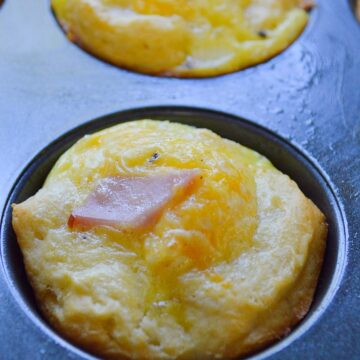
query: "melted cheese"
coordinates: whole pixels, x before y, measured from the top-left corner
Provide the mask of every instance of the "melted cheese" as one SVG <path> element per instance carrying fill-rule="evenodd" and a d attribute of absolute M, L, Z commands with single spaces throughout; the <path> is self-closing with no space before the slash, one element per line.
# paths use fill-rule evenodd
<path fill-rule="evenodd" d="M 195 1 L 185 0 L 181 1 L 175 0 L 52 0 L 53 8 L 69 37 L 94 54 L 114 64 L 142 72 L 157 74 L 181 76 L 203 76 L 216 75 L 247 67 L 269 59 L 290 45 L 300 34 L 307 22 L 308 15 L 300 6 L 299 0 L 199 0 Z"/>
<path fill-rule="evenodd" d="M 63 155 L 51 172 L 46 184 L 62 180 L 70 180 L 77 186 L 80 206 L 99 180 L 111 176 L 141 176 L 165 174 L 174 170 L 199 169 L 203 177 L 201 186 L 181 204 L 165 212 L 151 232 L 144 234 L 133 234 L 130 243 L 128 235 L 101 229 L 96 230 L 98 234 L 104 232 L 126 248 L 132 249 L 134 243 L 142 244 L 137 250 L 139 255 L 145 258 L 149 265 L 161 273 L 170 267 L 169 273 L 177 273 L 186 271 L 194 267 L 203 268 L 221 260 L 229 261 L 239 255 L 242 249 L 251 246 L 253 235 L 257 226 L 257 208 L 255 194 L 255 184 L 251 166 L 246 165 L 252 161 L 263 162 L 269 166 L 265 159 L 234 143 L 223 139 L 211 132 L 203 129 L 189 131 L 187 126 L 149 121 L 138 121 L 117 126 L 84 138 Z M 157 158 L 153 161 L 153 154 L 157 154 Z"/>

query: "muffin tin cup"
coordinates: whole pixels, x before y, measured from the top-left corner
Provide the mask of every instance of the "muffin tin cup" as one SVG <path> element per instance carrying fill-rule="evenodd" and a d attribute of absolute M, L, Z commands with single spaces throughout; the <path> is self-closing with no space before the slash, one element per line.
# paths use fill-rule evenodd
<path fill-rule="evenodd" d="M 33 158 L 22 172 L 16 181 L 7 200 L 2 216 L 1 229 L 1 259 L 6 281 L 15 299 L 27 316 L 47 335 L 79 359 L 94 359 L 94 357 L 77 348 L 64 339 L 51 328 L 39 313 L 32 290 L 27 279 L 20 250 L 11 223 L 11 204 L 22 202 L 37 191 L 42 185 L 59 156 L 83 136 L 122 122 L 143 119 L 167 120 L 209 129 L 223 137 L 230 139 L 257 151 L 268 158 L 278 169 L 291 177 L 299 186 L 306 196 L 313 200 L 325 215 L 329 225 L 326 253 L 322 270 L 312 306 L 308 314 L 293 330 L 290 334 L 272 345 L 248 358 L 255 359 L 265 359 L 280 351 L 286 355 L 286 348 L 292 343 L 303 336 L 319 319 L 332 301 L 341 282 L 347 262 L 347 226 L 344 213 L 330 181 L 320 166 L 306 156 L 296 147 L 284 139 L 267 129 L 252 122 L 230 114 L 192 107 L 172 106 L 152 107 L 131 109 L 95 119 L 72 130 L 55 140 Z"/>

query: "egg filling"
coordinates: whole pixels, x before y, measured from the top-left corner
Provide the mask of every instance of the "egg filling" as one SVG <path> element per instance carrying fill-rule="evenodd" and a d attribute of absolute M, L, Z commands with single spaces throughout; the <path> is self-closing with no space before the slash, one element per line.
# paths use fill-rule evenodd
<path fill-rule="evenodd" d="M 211 76 L 230 72 L 262 62 L 272 57 L 286 48 L 300 35 L 308 20 L 309 1 L 299 0 L 200 0 L 196 1 L 186 0 L 52 0 L 52 5 L 58 19 L 70 38 L 92 53 L 116 65 L 145 73 L 175 76 Z"/>
<path fill-rule="evenodd" d="M 41 190 L 24 202 L 13 206 L 13 225 L 24 256 L 25 266 L 40 308 L 51 324 L 67 338 L 91 352 L 110 359 L 198 359 L 231 358 L 256 350 L 283 335 L 305 315 L 311 303 L 321 265 L 325 245 L 326 227 L 324 217 L 314 204 L 303 195 L 294 182 L 274 168 L 267 159 L 255 152 L 206 130 L 164 121 L 143 120 L 121 124 L 82 138 L 57 161 Z"/>

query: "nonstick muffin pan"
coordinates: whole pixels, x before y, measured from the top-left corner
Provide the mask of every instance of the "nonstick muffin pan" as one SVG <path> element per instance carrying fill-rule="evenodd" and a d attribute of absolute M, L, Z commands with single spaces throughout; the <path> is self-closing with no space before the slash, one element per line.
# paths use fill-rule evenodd
<path fill-rule="evenodd" d="M 238 140 L 268 156 L 279 169 L 291 175 L 331 220 L 326 260 L 313 307 L 304 321 L 285 339 L 255 356 L 270 359 L 355 359 L 360 357 L 359 329 L 360 283 L 359 210 L 360 184 L 360 85 L 359 57 L 360 27 L 354 17 L 350 0 L 318 1 L 318 6 L 312 13 L 309 25 L 299 39 L 287 50 L 268 62 L 246 70 L 216 78 L 198 80 L 164 79 L 128 72 L 104 63 L 84 52 L 66 39 L 52 15 L 48 1 L 6 0 L 0 9 L 0 202 L 4 209 L 1 233 L 3 270 L 0 279 L 0 359 L 81 359 L 89 356 L 64 341 L 50 330 L 36 311 L 29 286 L 24 276 L 21 259 L 9 222 L 9 205 L 11 201 L 20 200 L 37 190 L 58 155 L 84 132 L 90 132 L 107 124 L 150 115 L 185 121 L 212 128 L 221 135 Z M 52 143 L 58 137 L 75 127 L 97 117 L 95 122 L 85 125 Z M 199 107 L 222 111 L 232 115 L 195 109 Z M 121 113 L 128 108 L 139 109 Z M 191 108 L 169 107 L 186 105 Z"/>

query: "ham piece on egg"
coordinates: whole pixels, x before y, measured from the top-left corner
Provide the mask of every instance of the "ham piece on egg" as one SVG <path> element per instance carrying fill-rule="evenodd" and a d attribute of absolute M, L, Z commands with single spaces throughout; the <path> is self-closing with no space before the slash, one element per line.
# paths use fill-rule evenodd
<path fill-rule="evenodd" d="M 306 11 L 308 11 L 312 10 L 315 6 L 316 5 L 314 0 L 300 0 L 299 6 Z"/>
<path fill-rule="evenodd" d="M 118 176 L 108 177 L 101 179 L 96 187 L 88 196 L 84 204 L 74 209 L 68 220 L 68 224 L 70 228 L 77 228 L 83 230 L 87 230 L 94 227 L 103 226 L 111 227 L 122 230 L 143 230 L 155 224 L 165 209 L 181 202 L 193 192 L 196 185 L 201 177 L 198 169 L 191 170 L 180 170 L 169 173 L 146 176 Z"/>

